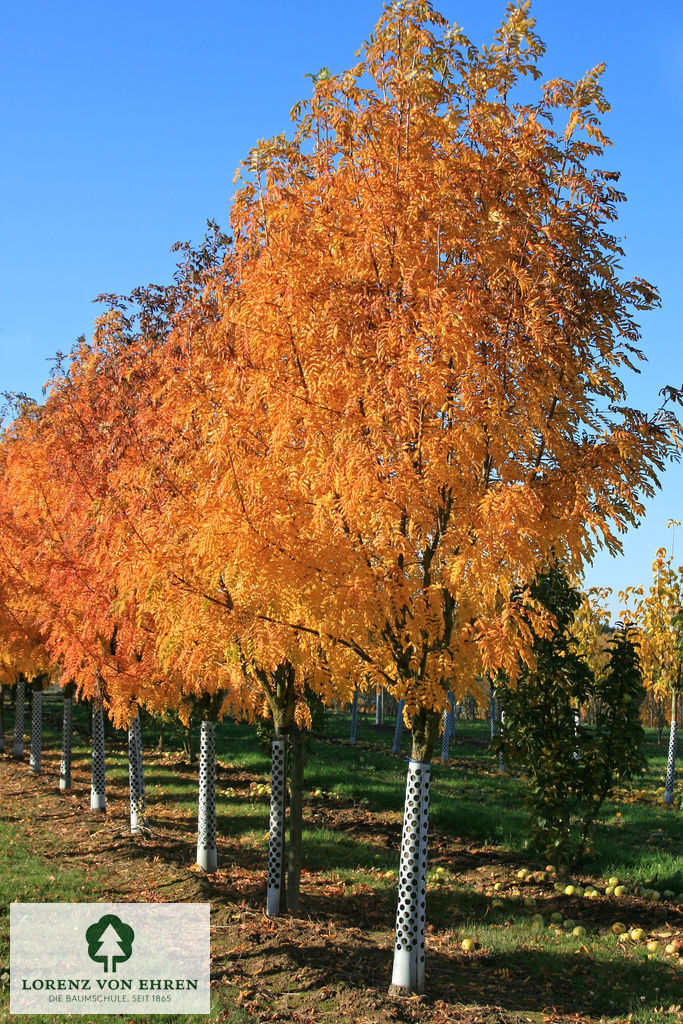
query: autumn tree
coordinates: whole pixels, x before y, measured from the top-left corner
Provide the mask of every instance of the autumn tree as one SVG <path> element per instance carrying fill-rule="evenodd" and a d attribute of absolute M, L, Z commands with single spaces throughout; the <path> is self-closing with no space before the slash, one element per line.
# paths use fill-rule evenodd
<path fill-rule="evenodd" d="M 627 588 L 618 595 L 628 614 L 632 615 L 639 631 L 639 650 L 646 686 L 656 699 L 670 698 L 670 734 L 665 782 L 664 803 L 671 806 L 673 802 L 676 754 L 677 750 L 677 703 L 683 687 L 683 566 L 675 567 L 672 554 L 667 555 L 666 547 L 658 550 L 652 566 L 653 580 L 647 592 L 643 586 Z"/>
<path fill-rule="evenodd" d="M 599 680 L 607 668 L 609 662 L 608 647 L 611 632 L 609 611 L 606 603 L 611 593 L 611 588 L 593 587 L 585 591 L 581 591 L 581 602 L 575 614 L 571 627 L 571 633 L 576 642 L 578 652 L 589 667 L 594 677 Z M 594 722 L 597 709 L 590 703 L 584 710 L 589 722 Z M 582 709 L 578 709 L 580 715 Z"/>
<path fill-rule="evenodd" d="M 30 768 L 36 774 L 40 774 L 42 739 L 42 694 L 44 686 L 59 675 L 57 666 L 46 649 L 45 638 L 29 593 L 17 571 L 19 556 L 16 544 L 5 538 L 5 543 L 0 542 L 4 557 L 4 572 L 0 588 L 0 684 L 3 689 L 7 686 L 15 688 L 15 712 L 13 756 L 23 760 L 24 750 L 25 699 L 27 684 L 31 695 L 31 735 Z M 2 723 L 3 738 L 2 749 L 4 749 L 4 717 Z M 0 468 L 2 463 L 2 455 L 0 451 Z"/>
<path fill-rule="evenodd" d="M 23 594 L 42 633 L 43 641 L 52 661 L 60 666 L 62 679 L 69 688 L 65 694 L 61 784 L 67 789 L 70 779 L 71 700 L 74 680 L 81 694 L 93 699 L 93 766 L 91 807 L 104 810 L 104 781 L 102 705 L 105 701 L 119 721 L 131 719 L 131 678 L 145 677 L 144 638 L 134 621 L 113 613 L 114 593 L 104 557 L 106 545 L 98 533 L 97 523 L 106 481 L 102 423 L 97 423 L 97 391 L 82 386 L 84 368 L 74 360 L 69 372 L 54 379 L 45 404 L 21 407 L 2 439 L 3 470 L 0 505 L 0 539 L 13 591 Z"/>
<path fill-rule="evenodd" d="M 230 220 L 235 242 L 228 268 L 207 289 L 218 303 L 221 321 L 192 342 L 192 378 L 212 398 L 205 406 L 202 461 L 243 503 L 242 512 L 268 564 L 253 581 L 264 604 L 286 584 L 298 615 L 273 596 L 270 616 L 287 625 L 316 630 L 329 658 L 343 645 L 355 652 L 374 681 L 405 701 L 414 739 L 407 791 L 394 980 L 399 988 L 422 990 L 424 965 L 423 912 L 430 758 L 451 679 L 457 688 L 477 670 L 519 672 L 519 660 L 551 621 L 523 588 L 554 550 L 576 575 L 600 545 L 619 551 L 619 533 L 636 522 L 673 447 L 669 432 L 676 422 L 666 403 L 651 417 L 626 405 L 622 373 L 640 358 L 636 315 L 658 303 L 656 291 L 642 279 L 622 280 L 620 246 L 611 226 L 623 196 L 615 187 L 616 173 L 596 167 L 607 141 L 598 121 L 607 110 L 597 67 L 576 84 L 558 78 L 543 85 L 533 103 L 515 97 L 515 86 L 524 78 L 538 79 L 542 50 L 527 3 L 512 6 L 492 45 L 480 51 L 424 2 L 406 0 L 387 9 L 354 68 L 338 75 L 319 73 L 311 100 L 294 108 L 295 134 L 260 143 L 246 162 Z M 242 450 L 251 454 L 244 478 L 235 472 L 234 458 Z"/>

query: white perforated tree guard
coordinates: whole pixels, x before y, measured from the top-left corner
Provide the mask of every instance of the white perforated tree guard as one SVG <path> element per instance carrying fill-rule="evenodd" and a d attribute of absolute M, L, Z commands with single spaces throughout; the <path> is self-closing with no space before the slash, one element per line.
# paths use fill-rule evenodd
<path fill-rule="evenodd" d="M 103 707 L 99 701 L 93 701 L 92 708 L 92 759 L 91 782 L 91 810 L 99 810 L 104 811 L 106 807 L 105 784 L 105 759 Z"/>
<path fill-rule="evenodd" d="M 131 834 L 149 834 L 149 825 L 146 813 L 146 797 L 142 751 L 141 729 L 139 714 L 136 714 L 135 718 L 130 722 L 128 732 L 129 754 L 130 822 Z"/>
<path fill-rule="evenodd" d="M 442 738 L 441 762 L 444 763 L 448 760 L 450 743 L 454 735 L 455 730 L 454 719 L 454 697 L 451 691 L 448 692 L 449 707 L 443 711 Z"/>
<path fill-rule="evenodd" d="M 408 766 L 399 873 L 397 910 L 392 985 L 420 994 L 424 992 L 425 976 L 425 940 L 426 882 L 429 806 L 430 764 L 411 760 Z"/>
<path fill-rule="evenodd" d="M 664 803 L 668 805 L 673 802 L 677 738 L 677 722 L 676 718 L 672 716 L 670 730 L 670 738 L 668 752 L 666 776 L 665 788 Z M 675 703 L 672 701 L 672 709 L 675 709 Z"/>
<path fill-rule="evenodd" d="M 21 676 L 16 683 L 15 704 L 15 716 L 13 746 L 13 757 L 19 759 L 23 760 L 24 752 L 24 720 L 25 710 L 24 706 L 25 698 L 25 680 Z"/>
<path fill-rule="evenodd" d="M 72 711 L 73 699 L 69 696 L 64 696 L 63 701 L 63 719 L 62 742 L 59 786 L 60 790 L 69 790 L 71 786 L 72 737 L 73 728 L 72 723 Z"/>
<path fill-rule="evenodd" d="M 405 700 L 401 699 L 398 704 L 397 715 L 392 749 L 394 754 L 398 754 L 400 751 L 400 747 L 403 724 L 403 712 L 405 704 Z"/>
<path fill-rule="evenodd" d="M 573 755 L 575 760 L 580 761 L 581 759 L 581 744 L 580 739 L 581 715 L 580 709 L 577 708 L 573 710 L 573 719 L 574 735 L 576 746 L 576 748 Z"/>
<path fill-rule="evenodd" d="M 279 915 L 284 872 L 285 844 L 285 804 L 286 782 L 286 737 L 274 737 L 272 741 L 272 767 L 268 859 L 267 898 L 266 915 L 273 917 Z"/>
<path fill-rule="evenodd" d="M 353 696 L 351 716 L 351 721 L 350 744 L 355 744 L 356 742 L 357 725 L 358 705 L 358 692 L 356 689 Z"/>
<path fill-rule="evenodd" d="M 42 731 L 42 701 L 43 695 L 42 690 L 37 690 L 33 689 L 31 693 L 31 734 L 30 757 L 30 770 L 32 774 L 41 775 Z"/>
<path fill-rule="evenodd" d="M 495 739 L 499 732 L 497 701 L 494 695 L 493 689 L 491 689 L 490 696 L 490 737 L 492 742 Z"/>
<path fill-rule="evenodd" d="M 377 687 L 376 692 L 376 702 L 375 721 L 375 725 L 378 726 L 382 724 L 384 715 L 383 709 L 384 697 L 384 691 L 382 687 Z"/>
<path fill-rule="evenodd" d="M 216 823 L 215 778 L 215 722 L 205 719 L 201 724 L 199 773 L 198 826 L 197 855 L 197 864 L 208 873 L 214 873 L 217 867 Z"/>
<path fill-rule="evenodd" d="M 505 712 L 502 706 L 502 702 L 498 700 L 497 702 L 499 713 L 499 733 L 502 735 L 504 731 L 505 717 Z M 504 764 L 502 748 L 498 757 L 498 771 L 503 774 L 505 770 Z"/>
<path fill-rule="evenodd" d="M 444 763 L 447 761 L 449 754 L 449 745 L 450 741 L 448 715 L 448 710 L 444 709 L 442 716 L 442 735 L 441 758 L 441 762 Z"/>
<path fill-rule="evenodd" d="M 449 706 L 448 709 L 448 723 L 449 741 L 453 741 L 455 734 L 455 714 L 454 710 L 455 706 L 455 700 L 453 692 L 449 690 L 448 695 Z"/>

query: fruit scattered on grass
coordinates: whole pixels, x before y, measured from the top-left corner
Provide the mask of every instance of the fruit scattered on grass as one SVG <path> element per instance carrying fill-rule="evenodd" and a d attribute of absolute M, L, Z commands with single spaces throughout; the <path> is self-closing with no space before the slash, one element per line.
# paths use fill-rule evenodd
<path fill-rule="evenodd" d="M 614 934 L 619 935 L 626 933 L 627 929 L 625 925 L 621 922 L 616 922 L 612 925 L 611 929 Z"/>

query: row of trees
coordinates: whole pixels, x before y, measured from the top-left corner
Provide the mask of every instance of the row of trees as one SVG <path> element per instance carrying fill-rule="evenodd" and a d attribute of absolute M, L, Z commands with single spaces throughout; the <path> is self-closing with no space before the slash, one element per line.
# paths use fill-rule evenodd
<path fill-rule="evenodd" d="M 620 200 L 615 174 L 596 167 L 606 144 L 598 119 L 607 109 L 596 68 L 575 84 L 558 78 L 542 85 L 532 100 L 514 92 L 523 79 L 538 80 L 542 50 L 527 3 L 511 4 L 491 47 L 479 50 L 424 0 L 400 0 L 387 8 L 353 68 L 341 74 L 318 73 L 310 99 L 293 109 L 294 133 L 258 143 L 240 170 L 227 236 L 215 224 L 200 247 L 183 246 L 174 283 L 107 297 L 91 343 L 81 339 L 68 358 L 58 360 L 43 406 L 17 399 L 0 447 L 0 614 L 7 675 L 55 668 L 118 724 L 133 728 L 139 707 L 201 716 L 199 863 L 210 871 L 216 863 L 211 764 L 214 723 L 225 712 L 273 720 L 273 764 L 268 913 L 286 907 L 283 772 L 288 738 L 295 779 L 303 772 L 301 729 L 310 721 L 306 695 L 348 702 L 360 681 L 385 688 L 400 701 L 412 734 L 401 862 L 393 982 L 400 990 L 424 987 L 424 908 L 430 761 L 443 712 L 479 678 L 504 672 L 513 685 L 539 636 L 550 636 L 556 623 L 527 585 L 555 558 L 577 577 L 599 544 L 619 551 L 618 534 L 637 521 L 667 460 L 678 455 L 674 388 L 652 417 L 626 405 L 622 373 L 639 357 L 636 315 L 659 302 L 649 283 L 620 278 L 621 248 L 611 229 Z M 289 907 L 298 906 L 297 865 L 289 876 Z M 294 835 L 300 830 L 301 801 L 291 800 Z"/>

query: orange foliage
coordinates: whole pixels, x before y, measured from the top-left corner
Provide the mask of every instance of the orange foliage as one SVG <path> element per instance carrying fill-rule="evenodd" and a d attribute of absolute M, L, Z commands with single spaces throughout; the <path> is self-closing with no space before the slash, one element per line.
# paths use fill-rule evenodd
<path fill-rule="evenodd" d="M 542 51 L 526 4 L 511 7 L 492 47 L 480 51 L 421 0 L 388 7 L 354 68 L 340 75 L 319 74 L 310 101 L 294 108 L 295 135 L 259 143 L 245 162 L 231 212 L 232 241 L 215 233 L 186 259 L 170 289 L 140 289 L 126 301 L 112 300 L 91 344 L 77 347 L 70 369 L 55 380 L 44 409 L 20 420 L 4 441 L 3 532 L 19 538 L 20 569 L 51 656 L 88 692 L 99 675 L 116 715 L 123 717 L 132 699 L 157 707 L 181 707 L 189 695 L 225 693 L 230 707 L 258 714 L 264 701 L 304 718 L 303 687 L 346 700 L 362 675 L 407 700 L 407 713 L 444 708 L 448 688 L 460 694 L 479 671 L 515 673 L 536 634 L 551 627 L 524 588 L 554 553 L 577 575 L 600 543 L 618 551 L 618 534 L 636 521 L 668 456 L 677 422 L 665 405 L 651 418 L 624 406 L 623 371 L 640 357 L 635 313 L 657 305 L 657 293 L 646 281 L 620 279 L 620 246 L 609 228 L 621 199 L 613 173 L 593 169 L 606 143 L 598 118 L 607 109 L 596 68 L 577 83 L 548 81 L 532 103 L 514 99 L 514 87 L 525 75 L 536 79 Z"/>

